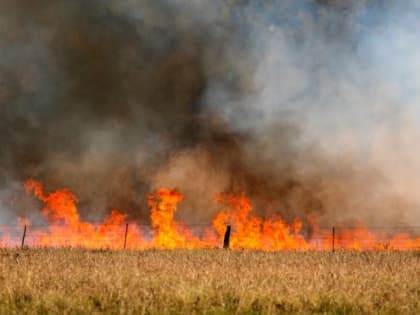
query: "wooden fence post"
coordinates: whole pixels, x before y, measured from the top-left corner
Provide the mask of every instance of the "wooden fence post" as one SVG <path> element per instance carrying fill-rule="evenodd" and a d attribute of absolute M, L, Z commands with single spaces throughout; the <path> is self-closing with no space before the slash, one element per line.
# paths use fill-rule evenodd
<path fill-rule="evenodd" d="M 126 223 L 125 233 L 124 242 L 124 249 L 126 249 L 127 239 L 128 229 L 128 225 L 130 224 Z"/>
<path fill-rule="evenodd" d="M 332 230 L 332 250 L 334 253 L 335 249 L 335 228 L 333 225 Z"/>
<path fill-rule="evenodd" d="M 224 243 L 223 248 L 225 249 L 229 249 L 230 247 L 230 239 L 231 229 L 231 225 L 227 225 L 226 230 L 224 237 Z"/>
<path fill-rule="evenodd" d="M 21 242 L 21 249 L 25 248 L 24 247 L 25 240 L 27 228 L 27 225 L 24 225 L 24 229 Z"/>

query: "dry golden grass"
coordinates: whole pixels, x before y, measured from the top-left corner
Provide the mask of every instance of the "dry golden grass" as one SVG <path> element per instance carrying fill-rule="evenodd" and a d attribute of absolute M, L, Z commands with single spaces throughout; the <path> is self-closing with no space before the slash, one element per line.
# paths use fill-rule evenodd
<path fill-rule="evenodd" d="M 117 314 L 202 314 L 224 314 L 325 313 L 338 314 L 382 313 L 420 314 L 420 254 L 412 252 L 401 253 L 395 252 L 366 253 L 344 252 L 329 253 L 323 252 L 283 252 L 273 253 L 214 250 L 170 251 L 96 251 L 61 249 L 0 250 L 0 314 L 92 314 L 96 313 Z"/>

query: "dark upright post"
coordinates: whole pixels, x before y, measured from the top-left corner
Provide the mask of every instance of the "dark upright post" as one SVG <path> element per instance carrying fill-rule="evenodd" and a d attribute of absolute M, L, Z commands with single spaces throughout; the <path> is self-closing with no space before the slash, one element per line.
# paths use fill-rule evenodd
<path fill-rule="evenodd" d="M 231 226 L 229 225 L 227 225 L 226 230 L 224 237 L 224 243 L 223 248 L 225 249 L 229 249 L 230 247 L 230 242 Z"/>
<path fill-rule="evenodd" d="M 128 224 L 127 222 L 125 230 L 124 245 L 124 249 L 126 249 L 127 240 L 128 228 Z"/>
<path fill-rule="evenodd" d="M 23 236 L 22 234 L 21 249 L 22 249 L 24 248 L 25 238 L 26 237 L 27 225 L 25 225 L 24 227 Z"/>

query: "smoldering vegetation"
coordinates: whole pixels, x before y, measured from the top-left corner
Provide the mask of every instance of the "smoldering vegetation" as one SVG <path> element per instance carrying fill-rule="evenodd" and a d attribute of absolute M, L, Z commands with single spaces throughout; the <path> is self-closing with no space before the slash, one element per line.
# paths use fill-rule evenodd
<path fill-rule="evenodd" d="M 38 211 L 16 186 L 28 178 L 40 180 L 51 190 L 67 186 L 78 196 L 83 217 L 96 220 L 114 207 L 127 212 L 131 219 L 147 220 L 149 213 L 145 203 L 145 194 L 159 186 L 177 188 L 186 196 L 178 216 L 188 222 L 208 222 L 217 209 L 211 198 L 218 192 L 244 192 L 252 199 L 258 214 L 266 216 L 279 211 L 287 220 L 315 213 L 322 224 L 363 222 L 381 224 L 403 224 L 418 213 L 418 206 L 412 194 L 406 194 L 395 188 L 405 184 L 407 176 L 388 172 L 388 162 L 375 158 L 391 151 L 388 138 L 376 145 L 377 131 L 382 135 L 403 125 L 398 104 L 406 101 L 375 67 L 369 42 L 388 27 L 389 17 L 409 10 L 394 3 L 386 5 L 378 1 L 162 1 L 43 1 L 31 3 L 24 1 L 3 1 L 0 5 L 0 100 L 2 117 L 0 125 L 0 184 L 10 197 L 2 203 L 2 211 L 19 215 Z"/>

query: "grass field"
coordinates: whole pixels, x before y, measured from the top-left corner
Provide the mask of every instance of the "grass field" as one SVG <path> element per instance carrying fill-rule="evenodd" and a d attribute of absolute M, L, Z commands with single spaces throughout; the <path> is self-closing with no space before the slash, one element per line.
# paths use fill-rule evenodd
<path fill-rule="evenodd" d="M 0 314 L 92 314 L 96 313 L 117 314 L 202 314 L 257 314 L 294 313 L 353 314 L 365 313 L 396 314 L 420 314 L 420 254 L 415 252 L 280 252 L 274 253 L 214 250 L 172 251 L 97 251 L 62 249 L 31 249 L 27 250 L 0 250 Z"/>

